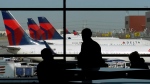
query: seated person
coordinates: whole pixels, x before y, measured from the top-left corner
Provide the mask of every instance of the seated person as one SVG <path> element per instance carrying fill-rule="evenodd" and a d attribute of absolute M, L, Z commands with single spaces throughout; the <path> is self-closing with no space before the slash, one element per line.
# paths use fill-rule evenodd
<path fill-rule="evenodd" d="M 130 64 L 131 62 L 130 68 L 144 69 L 149 69 L 147 64 L 146 64 L 144 59 L 142 58 L 140 58 L 140 56 L 138 52 L 136 51 L 134 52 L 132 52 L 129 56 Z M 143 71 L 142 73 L 139 73 L 139 70 L 135 70 L 137 71 L 132 71 L 128 73 L 128 77 L 133 78 L 137 78 L 146 77 L 147 73 L 148 72 Z"/>

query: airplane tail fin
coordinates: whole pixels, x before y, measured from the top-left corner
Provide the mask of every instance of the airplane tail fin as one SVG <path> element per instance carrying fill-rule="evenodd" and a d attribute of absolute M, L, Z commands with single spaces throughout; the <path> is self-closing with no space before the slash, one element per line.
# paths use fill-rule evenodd
<path fill-rule="evenodd" d="M 46 39 L 63 39 L 61 35 L 57 32 L 50 22 L 44 17 L 38 17 L 39 22 L 40 24 L 40 28 L 44 31 L 46 35 Z"/>
<path fill-rule="evenodd" d="M 35 35 L 36 32 L 31 30 L 30 26 L 29 28 L 29 23 L 27 22 L 29 33 L 31 38 L 36 39 L 36 33 Z"/>
<path fill-rule="evenodd" d="M 41 43 L 30 38 L 28 34 L 24 31 L 22 27 L 19 23 L 9 11 L 5 10 L 4 10 L 2 11 L 1 11 L 3 19 L 3 20 L 5 27 L 7 35 L 8 41 L 9 41 L 9 45 L 34 45 L 41 44 Z"/>
<path fill-rule="evenodd" d="M 66 30 L 66 34 L 71 34 L 68 30 L 67 28 Z"/>
<path fill-rule="evenodd" d="M 77 31 L 73 30 L 73 34 L 75 35 L 79 35 Z"/>
<path fill-rule="evenodd" d="M 28 18 L 28 26 L 30 34 L 31 37 L 36 40 L 42 40 L 41 29 L 39 27 L 32 18 Z"/>

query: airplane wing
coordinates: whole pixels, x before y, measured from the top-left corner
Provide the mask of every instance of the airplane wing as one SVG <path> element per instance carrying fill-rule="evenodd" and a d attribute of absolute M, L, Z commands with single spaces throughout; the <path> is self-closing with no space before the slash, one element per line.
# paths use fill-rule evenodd
<path fill-rule="evenodd" d="M 2 48 L 13 49 L 18 50 L 22 49 L 19 47 L 15 47 L 5 46 L 1 45 L 3 46 L 0 46 Z"/>
<path fill-rule="evenodd" d="M 46 41 L 44 41 L 44 43 L 46 47 L 47 48 L 51 49 L 49 45 L 48 45 Z"/>
<path fill-rule="evenodd" d="M 46 47 L 47 48 L 51 49 L 52 53 L 55 54 L 56 54 L 50 47 L 47 42 L 43 40 Z"/>

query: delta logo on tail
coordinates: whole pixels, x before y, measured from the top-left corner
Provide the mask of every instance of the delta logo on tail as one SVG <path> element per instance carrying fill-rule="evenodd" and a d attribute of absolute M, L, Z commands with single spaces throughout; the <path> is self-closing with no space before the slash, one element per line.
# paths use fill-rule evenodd
<path fill-rule="evenodd" d="M 61 35 L 57 32 L 50 22 L 44 17 L 38 17 L 39 22 L 41 30 L 43 30 L 43 33 L 44 31 L 46 35 L 46 39 L 63 39 Z"/>
<path fill-rule="evenodd" d="M 23 38 L 25 38 L 25 37 L 24 33 L 20 33 L 20 34 L 17 32 L 23 32 L 23 30 L 22 30 L 20 25 L 18 23 L 12 16 L 8 11 L 2 11 L 2 13 L 4 24 L 6 29 L 7 37 L 8 35 L 9 44 L 12 45 L 20 45 L 18 44 L 23 43 Z"/>
<path fill-rule="evenodd" d="M 27 34 L 23 29 L 19 23 L 10 12 L 5 10 L 6 11 L 2 10 L 4 11 L 1 11 L 3 19 L 3 20 L 5 27 L 9 43 L 9 45 L 34 45 L 45 44 L 43 43 L 30 38 Z"/>
<path fill-rule="evenodd" d="M 45 40 L 44 36 L 45 38 L 44 34 L 45 35 L 39 27 L 32 18 L 28 18 L 28 26 L 30 34 L 31 37 L 36 40 Z"/>

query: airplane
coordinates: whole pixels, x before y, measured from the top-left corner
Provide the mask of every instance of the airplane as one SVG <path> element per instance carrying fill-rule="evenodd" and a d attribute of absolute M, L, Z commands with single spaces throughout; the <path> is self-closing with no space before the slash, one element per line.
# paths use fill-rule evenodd
<path fill-rule="evenodd" d="M 114 45 L 112 46 L 121 45 L 150 45 L 150 41 L 146 40 L 138 39 L 115 39 L 110 41 L 110 39 L 104 39 L 106 40 L 98 39 L 92 39 L 94 40 L 100 44 L 101 45 Z M 59 39 L 60 35 L 61 34 L 56 33 L 54 38 L 56 39 L 52 39 L 48 40 L 50 39 L 45 40 L 45 39 L 42 40 L 39 39 L 39 41 L 43 41 L 44 40 L 48 43 L 49 44 L 63 44 L 63 39 Z M 32 18 L 28 18 L 28 23 L 31 23 L 27 26 L 29 26 L 29 28 L 31 28 L 36 32 L 36 31 L 38 32 L 35 34 L 39 36 L 36 37 L 39 37 L 41 35 L 40 32 L 39 33 L 37 30 L 40 30 L 40 29 Z M 66 42 L 66 44 L 68 44 L 81 45 L 83 41 L 81 40 L 83 39 L 67 39 Z M 45 22 L 49 20 L 44 20 L 47 18 L 43 17 L 39 17 L 44 19 L 40 19 L 40 21 L 44 23 Z M 31 36 L 33 39 L 37 39 L 35 38 L 30 34 L 30 38 Z M 52 32 L 57 32 L 54 28 L 53 26 L 53 30 L 55 30 Z M 32 33 L 31 29 L 30 29 L 29 30 L 29 32 Z M 48 29 L 45 25 L 45 30 L 46 28 Z M 48 21 L 47 24 L 49 23 L 50 24 Z M 33 25 L 35 26 L 32 26 Z"/>
<path fill-rule="evenodd" d="M 110 40 L 110 38 L 108 39 L 105 38 L 101 39 L 98 37 L 92 37 L 93 40 L 97 42 L 101 45 L 115 45 L 113 46 L 120 45 L 136 45 L 134 46 L 139 45 L 150 45 L 150 41 L 141 39 L 115 39 L 115 38 Z M 45 41 L 50 44 L 63 44 L 63 39 L 59 39 L 59 37 L 62 37 L 60 35 L 56 30 L 53 26 L 49 26 L 48 28 L 48 26 L 44 26 L 44 27 L 47 31 L 49 29 L 49 31 L 53 32 L 57 32 L 58 33 L 54 33 L 56 34 L 54 35 L 56 40 L 53 39 L 53 40 L 46 39 Z M 74 39 L 73 40 L 71 36 L 71 39 L 66 39 L 66 44 L 68 44 L 81 45 L 83 41 L 82 42 L 82 38 L 80 35 L 78 38 Z M 41 23 L 49 25 L 51 25 L 51 23 L 45 18 L 47 17 L 38 17 L 39 22 L 41 25 Z M 32 19 L 33 23 L 35 23 L 34 20 L 33 21 Z M 51 31 L 50 29 L 51 28 Z"/>
<path fill-rule="evenodd" d="M 6 48 L 8 52 L 15 54 L 40 54 L 42 49 L 46 48 L 45 47 L 45 43 L 40 42 L 29 37 L 27 33 L 23 30 L 21 26 L 18 22 L 9 11 L 2 11 L 2 14 L 5 27 L 9 42 L 9 46 L 2 46 L 0 47 Z M 138 51 L 140 55 L 141 54 L 150 54 L 150 47 L 148 46 L 101 46 L 101 50 L 102 54 L 129 54 L 134 51 Z M 80 52 L 81 46 L 79 45 L 66 45 L 66 54 L 78 54 Z M 55 53 L 59 54 L 63 54 L 63 45 L 57 44 L 59 45 L 49 45 L 50 47 Z M 125 61 L 129 61 L 128 57 L 102 57 L 105 58 L 115 58 L 125 60 Z M 42 61 L 42 58 L 40 57 L 25 57 L 30 59 L 38 61 Z M 70 60 L 72 61 L 76 59 L 73 57 L 66 57 L 66 60 Z M 150 58 L 148 57 L 145 58 L 145 62 L 150 62 Z M 59 57 L 55 59 L 59 59 L 62 57 Z"/>
<path fill-rule="evenodd" d="M 36 39 L 36 38 L 34 37 L 35 33 L 37 35 L 38 34 L 38 35 L 41 35 L 40 32 L 36 32 L 38 28 L 38 30 L 41 30 L 43 39 L 42 40 L 50 40 L 50 38 L 48 38 L 48 34 L 49 36 L 52 36 L 53 33 L 49 33 L 49 32 L 53 32 L 53 29 L 56 32 L 53 38 L 51 38 L 52 39 L 54 40 L 54 39 L 62 39 L 63 36 L 60 35 L 55 29 L 55 28 L 52 26 L 53 28 L 51 28 L 51 26 L 44 26 L 44 29 L 42 29 L 42 28 L 38 27 L 38 25 L 36 23 L 32 18 L 28 18 L 28 22 L 27 23 L 31 23 L 28 25 L 29 31 L 30 32 L 30 37 L 32 37 L 33 39 Z M 67 34 L 66 35 L 68 35 L 68 34 L 70 35 L 71 33 L 66 29 L 66 32 Z M 44 24 L 44 22 L 42 18 L 45 18 L 45 17 L 43 17 L 41 18 L 39 17 L 39 20 L 43 21 Z M 51 25 L 51 23 L 47 22 L 47 23 L 49 23 L 49 25 Z M 68 37 L 68 39 L 72 39 Z M 41 40 L 41 39 L 37 39 L 37 40 Z M 47 34 L 47 37 L 46 37 L 46 34 Z M 34 25 L 34 26 L 31 26 Z M 33 31 L 35 31 L 33 32 Z M 39 21 L 40 22 L 40 21 Z M 45 23 L 46 24 L 46 23 Z M 51 29 L 50 29 L 51 28 Z M 31 29 L 32 29 L 32 30 Z M 47 32 L 46 31 L 47 31 Z M 46 33 L 45 33 L 46 32 Z M 33 34 L 34 34 L 34 35 Z"/>
<path fill-rule="evenodd" d="M 75 35 L 79 35 L 79 33 L 77 31 L 73 30 L 73 34 Z"/>
<path fill-rule="evenodd" d="M 72 39 L 82 39 L 82 35 L 81 34 L 77 35 L 71 34 L 66 34 L 66 37 Z M 92 39 L 103 39 L 101 40 L 105 39 L 103 40 L 108 39 L 112 40 L 115 39 L 120 39 L 116 37 L 92 37 Z M 63 34 L 60 35 L 63 37 Z"/>
<path fill-rule="evenodd" d="M 41 45 L 42 47 L 43 48 L 38 47 L 40 48 L 36 51 L 39 52 L 36 54 L 40 54 L 40 51 L 45 48 L 45 44 L 44 42 L 40 42 L 31 38 L 28 35 L 23 29 L 21 25 L 19 23 L 9 11 L 1 11 L 3 19 L 3 20 L 5 27 L 6 31 L 9 44 L 9 46 L 0 46 L 3 48 L 7 48 L 7 51 L 14 54 L 31 54 L 35 52 L 33 51 L 35 48 L 39 48 L 35 46 Z M 66 60 L 71 60 L 75 58 L 73 57 L 70 57 L 66 58 Z M 62 59 L 62 57 L 56 57 L 56 59 Z M 34 61 L 34 59 L 36 60 L 35 56 L 33 59 Z M 24 50 L 24 48 L 27 48 L 27 49 Z M 30 52 L 27 50 L 31 50 Z M 25 46 L 28 46 L 28 48 L 27 47 Z"/>
<path fill-rule="evenodd" d="M 44 27 L 46 33 L 47 30 L 47 33 L 51 33 L 53 34 L 51 35 L 55 34 L 57 34 L 53 36 L 57 37 L 55 36 L 57 36 L 58 39 L 63 39 L 61 38 L 63 37 L 61 34 L 61 37 L 54 27 L 47 19 L 46 17 L 38 17 L 39 22 L 41 25 L 40 29 L 41 28 L 42 30 Z M 75 29 L 74 32 L 74 33 L 78 35 L 70 34 L 66 34 L 66 38 L 76 39 L 82 39 L 81 36 L 81 34 L 76 33 Z M 119 39 L 119 38 L 105 37 L 91 37 L 94 39 Z M 52 32 L 55 31 L 55 33 Z M 50 35 L 52 34 L 48 34 Z M 42 26 L 42 24 L 43 24 L 43 25 Z M 45 25 L 44 26 L 44 24 L 45 24 Z M 78 37 L 79 37 L 80 38 L 78 38 Z M 43 28 L 42 28 L 42 27 L 43 27 Z M 59 38 L 58 38 L 58 37 L 59 37 Z"/>
<path fill-rule="evenodd" d="M 43 22 L 40 24 L 45 24 L 45 25 L 42 25 L 44 29 L 41 28 L 41 30 L 45 30 L 43 31 L 47 33 L 44 33 L 47 34 L 47 37 L 44 35 L 43 34 L 43 39 L 45 36 L 45 39 L 42 40 L 47 40 L 45 41 L 50 40 L 50 39 L 49 37 L 48 39 L 48 35 L 51 36 L 52 36 L 53 35 L 53 37 L 54 38 L 50 38 L 52 39 L 54 40 L 55 39 L 62 39 L 63 36 L 59 34 L 56 30 L 51 24 L 45 17 L 39 17 L 37 18 L 41 21 L 38 22 Z M 37 29 L 40 30 L 40 29 L 36 23 L 32 18 L 28 18 L 28 24 L 29 22 L 28 29 L 29 27 L 30 37 L 34 38 L 32 39 L 36 39 L 33 35 L 34 33 L 34 36 L 36 32 L 36 35 L 41 35 L 40 32 L 37 31 Z M 70 39 L 74 38 L 74 35 L 75 34 L 66 34 L 67 39 Z M 81 37 L 82 36 L 76 35 L 75 37 L 77 37 L 79 36 L 80 38 L 81 41 Z M 55 35 L 52 34 L 54 34 L 55 33 L 51 33 L 55 31 L 56 32 Z M 47 23 L 47 25 L 51 25 L 50 26 L 46 26 Z M 33 34 L 33 29 L 35 31 Z M 67 28 L 66 31 L 68 31 Z M 44 32 L 42 31 L 41 31 L 42 33 Z M 78 39 L 80 39 L 78 38 L 76 38 Z M 39 38 L 38 40 L 40 40 Z M 32 26 L 33 25 L 35 26 Z"/>
<path fill-rule="evenodd" d="M 96 41 L 101 45 L 150 45 L 150 41 L 146 40 L 138 39 L 126 39 L 112 40 L 111 41 L 107 39 L 108 40 L 104 39 L 106 40 L 94 40 Z M 42 22 L 42 23 L 51 25 L 50 27 L 46 26 L 44 28 L 48 30 L 49 29 L 50 29 L 51 26 L 52 28 L 52 29 L 49 31 L 54 32 L 52 31 L 51 30 L 54 30 L 56 32 L 54 36 L 56 36 L 52 38 L 56 39 L 60 39 L 58 38 L 61 37 L 58 33 L 48 20 L 44 17 L 39 17 L 39 21 L 40 20 L 39 22 Z M 79 40 L 79 38 L 74 40 L 73 39 L 69 40 L 67 40 L 66 44 L 76 44 L 74 45 L 81 44 L 82 43 L 82 39 L 80 38 Z M 46 40 L 46 42 L 48 42 L 50 44 L 55 44 L 53 43 L 58 44 L 63 44 L 63 42 L 62 37 L 61 40 L 56 40 L 58 41 L 54 40 Z M 33 19 L 28 19 L 28 22 L 31 24 L 37 25 Z M 36 28 L 35 29 L 39 27 L 35 26 L 32 26 L 35 28 L 31 28 L 33 29 Z M 30 31 L 32 33 L 31 29 Z"/>

